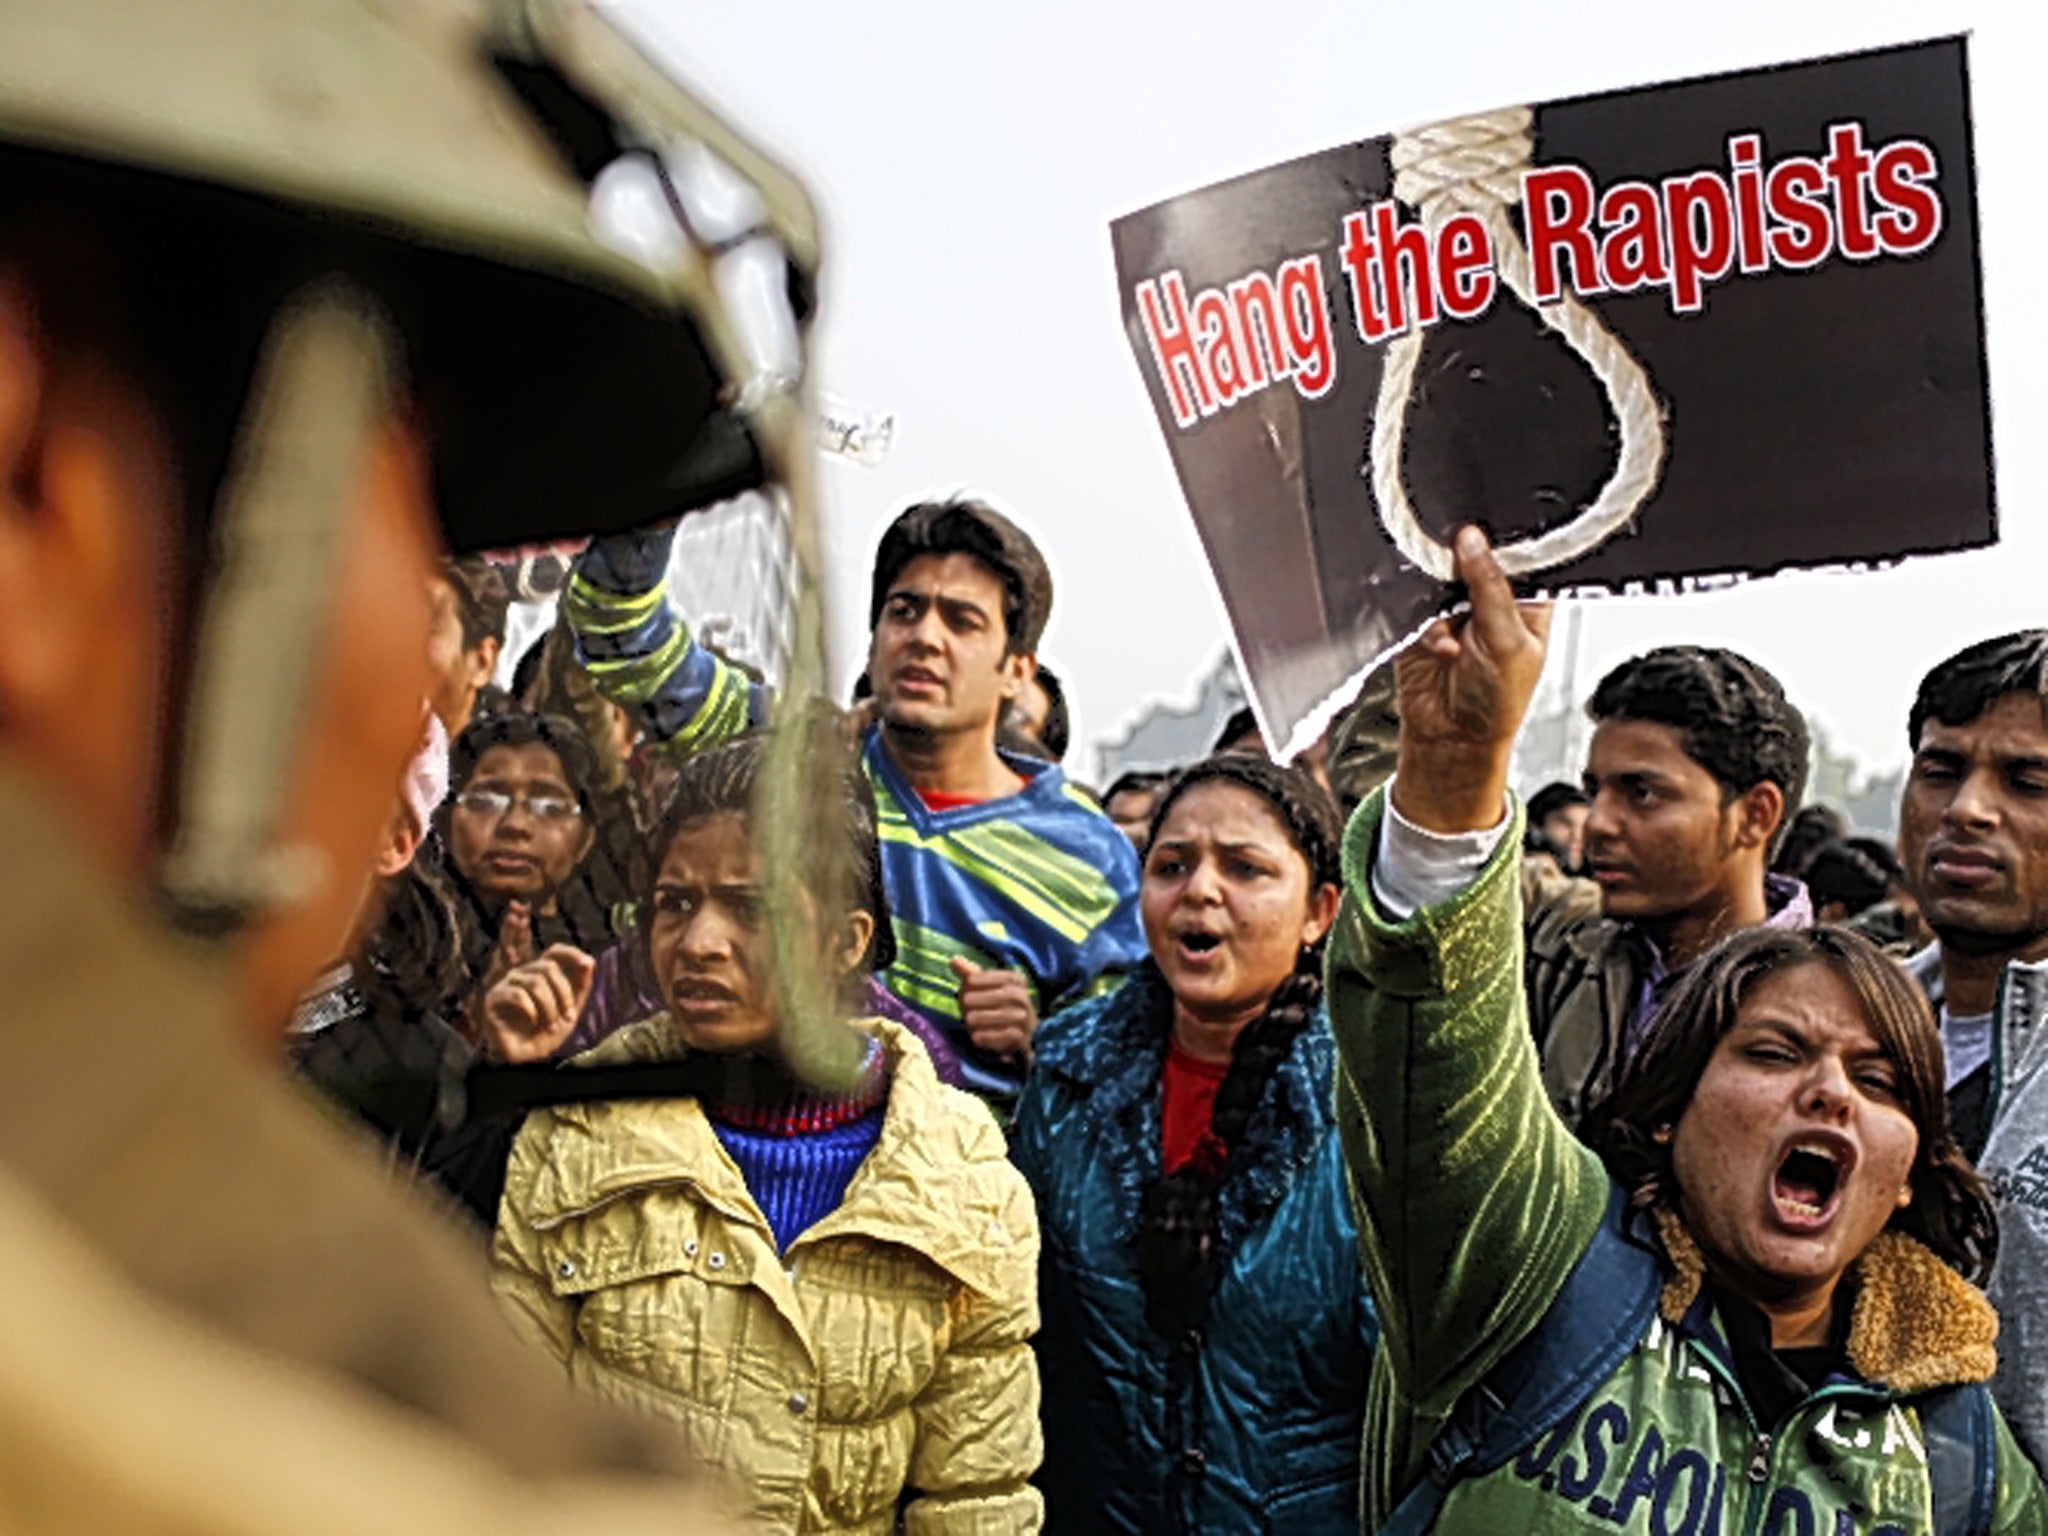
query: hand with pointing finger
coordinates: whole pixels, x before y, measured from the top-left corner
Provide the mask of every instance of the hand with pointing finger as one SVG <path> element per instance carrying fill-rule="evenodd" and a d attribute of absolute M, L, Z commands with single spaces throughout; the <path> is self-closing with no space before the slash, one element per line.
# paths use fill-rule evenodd
<path fill-rule="evenodd" d="M 1513 745 L 1542 670 L 1551 615 L 1550 605 L 1519 603 L 1482 532 L 1469 524 L 1458 532 L 1454 556 L 1457 576 L 1470 591 L 1470 613 L 1437 619 L 1395 661 L 1400 736 L 1393 796 L 1403 816 L 1427 830 L 1446 834 L 1487 829 L 1500 823 Z"/>
<path fill-rule="evenodd" d="M 590 995 L 596 967 L 595 958 L 575 946 L 563 943 L 552 945 L 537 958 L 514 966 L 484 994 L 481 1010 L 482 1042 L 487 1053 L 497 1061 L 519 1065 L 551 1059 L 574 1031 Z"/>
<path fill-rule="evenodd" d="M 1027 978 L 1021 972 L 981 967 L 957 955 L 949 961 L 960 982 L 959 994 L 963 1024 L 976 1048 L 1005 1059 L 1028 1060 L 1038 1018 Z"/>
<path fill-rule="evenodd" d="M 570 944 L 555 944 L 540 956 L 534 956 L 531 909 L 525 901 L 509 901 L 501 920 L 498 943 L 470 1005 L 475 1035 L 487 1053 L 497 1061 L 520 1064 L 549 1059 L 569 1038 L 588 999 L 595 974 L 595 959 Z"/>

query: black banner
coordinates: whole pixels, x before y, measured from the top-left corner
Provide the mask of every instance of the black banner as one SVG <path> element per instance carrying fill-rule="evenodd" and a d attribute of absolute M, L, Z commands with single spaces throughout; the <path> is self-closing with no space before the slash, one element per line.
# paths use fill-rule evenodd
<path fill-rule="evenodd" d="M 1247 681 L 1270 743 L 1297 751 L 1371 667 L 1449 602 L 1447 541 L 1459 523 L 1482 521 L 1520 584 L 1533 592 L 1689 590 L 1794 567 L 1867 565 L 1996 541 L 1965 53 L 1961 38 L 1484 114 L 1342 147 L 1223 183 L 1117 220 L 1112 229 L 1125 324 L 1230 616 Z"/>

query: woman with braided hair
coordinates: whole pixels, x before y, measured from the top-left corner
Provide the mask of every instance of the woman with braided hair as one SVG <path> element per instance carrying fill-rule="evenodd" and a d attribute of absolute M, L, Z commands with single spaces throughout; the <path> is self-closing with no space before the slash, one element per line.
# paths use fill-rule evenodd
<path fill-rule="evenodd" d="M 1048 1527 L 1053 1530 L 1205 1533 L 1354 1531 L 1364 1392 L 1376 1330 L 1361 1271 L 1333 1117 L 1334 1055 L 1321 1004 L 1320 943 L 1337 911 L 1339 828 L 1328 794 L 1304 774 L 1246 753 L 1221 753 L 1181 773 L 1156 806 L 1139 898 L 1150 957 L 1118 992 L 1071 1007 L 1041 1026 L 1035 1067 L 1013 1125 L 1013 1155 L 1037 1195 L 1042 1229 L 1040 1367 L 1044 1385 Z"/>

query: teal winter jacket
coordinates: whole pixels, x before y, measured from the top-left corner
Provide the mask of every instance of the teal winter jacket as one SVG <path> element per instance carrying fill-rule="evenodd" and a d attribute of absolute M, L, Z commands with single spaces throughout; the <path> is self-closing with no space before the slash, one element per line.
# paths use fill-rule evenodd
<path fill-rule="evenodd" d="M 1349 1534 L 1358 1528 L 1358 1442 L 1376 1326 L 1362 1276 L 1333 1114 L 1334 1050 L 1320 1009 L 1273 1076 L 1219 1185 L 1217 1288 L 1200 1323 L 1181 1339 L 1162 1338 L 1148 1325 L 1134 1250 L 1144 1192 L 1161 1174 L 1160 1078 L 1169 1036 L 1172 997 L 1149 961 L 1117 992 L 1078 1004 L 1044 1023 L 1012 1133 L 1012 1155 L 1036 1194 L 1042 1228 L 1039 1359 L 1044 1390 L 1046 1529 L 1081 1536 L 1096 1532 Z"/>

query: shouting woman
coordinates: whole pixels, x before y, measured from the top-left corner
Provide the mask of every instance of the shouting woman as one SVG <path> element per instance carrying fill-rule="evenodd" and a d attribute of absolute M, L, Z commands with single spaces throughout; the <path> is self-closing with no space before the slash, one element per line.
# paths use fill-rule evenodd
<path fill-rule="evenodd" d="M 1039 1353 L 1046 1393 L 1048 1519 L 1052 1530 L 1142 1532 L 1356 1531 L 1359 1429 L 1373 1333 L 1332 1116 L 1334 1053 L 1321 1006 L 1320 943 L 1337 909 L 1337 817 L 1325 791 L 1303 773 L 1246 753 L 1222 753 L 1186 771 L 1166 789 L 1153 813 L 1139 900 L 1150 957 L 1119 991 L 1059 1013 L 1037 1035 L 1037 1060 L 1014 1122 L 1015 1156 L 1038 1196 L 1045 1237 Z"/>
<path fill-rule="evenodd" d="M 1668 997 L 1647 1045 L 1589 1130 L 1601 1152 L 1579 1144 L 1545 1100 L 1522 1006 L 1516 857 L 1520 817 L 1506 794 L 1512 741 L 1541 669 L 1547 611 L 1520 608 L 1482 536 L 1464 529 L 1456 558 L 1473 598 L 1470 619 L 1438 621 L 1398 662 L 1400 746 L 1392 785 L 1363 804 L 1345 837 L 1349 896 L 1331 947 L 1332 1017 L 1344 1063 L 1338 1104 L 1382 1334 L 1367 1418 L 1365 1528 L 1414 1532 L 1758 1532 L 1782 1536 L 2044 1529 L 2043 1489 L 1982 1388 L 1995 1366 L 1995 1316 L 1975 1285 L 1996 1250 L 1987 1195 L 1948 1133 L 1936 1028 L 1916 990 L 1866 942 L 1838 931 L 1748 933 L 1702 959 Z"/>

